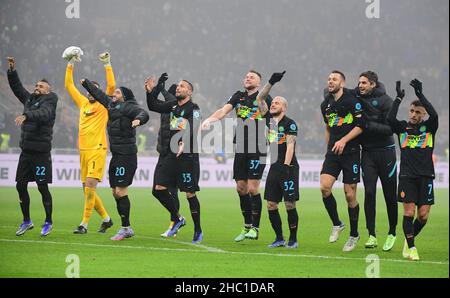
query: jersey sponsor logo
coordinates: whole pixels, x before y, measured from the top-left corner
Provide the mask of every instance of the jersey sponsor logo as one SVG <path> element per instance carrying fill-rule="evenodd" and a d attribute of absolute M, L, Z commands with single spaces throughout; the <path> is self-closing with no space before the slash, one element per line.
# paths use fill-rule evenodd
<path fill-rule="evenodd" d="M 344 124 L 349 124 L 353 123 L 353 115 L 350 113 L 349 113 L 344 117 L 339 117 L 337 113 L 331 113 L 327 115 L 326 116 L 328 120 L 328 126 L 331 127 L 337 126 L 341 126 Z"/>
<path fill-rule="evenodd" d="M 171 129 L 178 130 L 182 130 L 186 129 L 187 123 L 188 123 L 187 119 L 186 119 L 182 117 L 177 117 L 171 113 L 170 124 Z"/>
<path fill-rule="evenodd" d="M 408 147 L 412 149 L 419 148 L 427 148 L 425 147 L 433 148 L 433 135 L 430 133 L 425 133 L 425 132 L 419 135 L 408 134 L 407 132 L 399 134 L 399 138 L 400 142 L 399 142 L 402 149 Z"/>
<path fill-rule="evenodd" d="M 284 132 L 282 131 L 278 131 L 270 129 L 267 135 L 267 137 L 268 143 L 271 144 L 275 142 L 279 143 L 277 144 L 282 144 L 286 142 L 286 136 Z"/>
<path fill-rule="evenodd" d="M 258 120 L 262 120 L 263 118 L 260 111 L 258 107 L 255 107 L 251 108 L 244 105 L 242 105 L 238 104 L 236 107 L 236 115 L 244 120 L 249 119 Z"/>

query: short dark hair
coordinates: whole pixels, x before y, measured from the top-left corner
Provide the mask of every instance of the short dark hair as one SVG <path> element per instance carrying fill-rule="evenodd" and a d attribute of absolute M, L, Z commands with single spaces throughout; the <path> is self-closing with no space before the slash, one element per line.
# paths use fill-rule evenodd
<path fill-rule="evenodd" d="M 365 77 L 370 81 L 368 82 L 375 83 L 377 86 L 378 84 L 378 76 L 375 72 L 368 70 L 370 71 L 366 71 L 360 74 L 360 77 Z"/>
<path fill-rule="evenodd" d="M 42 78 L 42 79 L 38 81 L 43 82 L 44 82 L 48 84 L 50 87 L 51 85 L 46 78 Z"/>
<path fill-rule="evenodd" d="M 182 81 L 186 82 L 186 84 L 187 82 L 190 87 L 192 92 L 194 92 L 194 89 L 193 84 L 188 81 L 184 79 Z"/>
<path fill-rule="evenodd" d="M 99 88 L 100 86 L 100 84 L 99 83 L 95 81 L 90 81 Z"/>
<path fill-rule="evenodd" d="M 424 107 L 421 101 L 419 100 L 413 100 L 415 101 L 411 102 L 411 105 L 418 107 Z"/>
<path fill-rule="evenodd" d="M 345 82 L 346 78 L 344 74 L 342 74 L 344 73 L 338 70 L 334 70 L 330 73 L 333 74 L 339 74 L 343 79 Z"/>
<path fill-rule="evenodd" d="M 253 73 L 257 75 L 260 79 L 262 79 L 262 75 L 257 71 L 253 69 L 249 70 L 249 73 Z"/>

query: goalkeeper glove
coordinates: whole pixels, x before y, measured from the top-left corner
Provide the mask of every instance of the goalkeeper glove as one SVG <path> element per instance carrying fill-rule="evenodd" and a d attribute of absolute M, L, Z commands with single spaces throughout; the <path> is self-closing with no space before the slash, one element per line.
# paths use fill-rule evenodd
<path fill-rule="evenodd" d="M 105 66 L 109 66 L 111 65 L 110 56 L 109 52 L 104 52 L 99 55 L 99 59 L 104 65 Z"/>

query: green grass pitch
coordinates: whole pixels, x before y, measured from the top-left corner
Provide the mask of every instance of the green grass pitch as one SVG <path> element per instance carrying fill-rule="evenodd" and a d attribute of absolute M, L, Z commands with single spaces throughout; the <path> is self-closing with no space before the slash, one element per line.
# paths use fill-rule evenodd
<path fill-rule="evenodd" d="M 79 223 L 82 217 L 83 201 L 81 188 L 52 188 L 54 231 L 43 239 L 39 234 L 44 215 L 40 195 L 36 188 L 30 188 L 31 204 L 31 217 L 36 227 L 21 237 L 15 236 L 15 232 L 22 220 L 16 190 L 12 187 L 0 188 L 0 277 L 64 277 L 67 268 L 66 257 L 71 254 L 78 254 L 80 262 L 80 277 L 279 277 L 366 277 L 366 257 L 371 254 L 378 255 L 380 262 L 380 277 L 449 277 L 449 190 L 436 190 L 436 205 L 432 207 L 429 223 L 415 241 L 422 261 L 412 262 L 402 259 L 401 251 L 404 239 L 402 229 L 402 205 L 399 206 L 399 224 L 397 228 L 397 241 L 392 251 L 384 253 L 381 248 L 387 233 L 387 222 L 385 204 L 380 190 L 377 199 L 377 232 L 379 247 L 375 249 L 364 249 L 364 243 L 367 238 L 363 208 L 362 188 L 357 191 L 361 208 L 359 227 L 362 238 L 354 252 L 347 253 L 341 252 L 349 232 L 347 210 L 342 190 L 335 189 L 340 215 L 347 226 L 337 243 L 328 243 L 331 224 L 323 205 L 318 189 L 303 189 L 297 208 L 299 212 L 299 249 L 270 249 L 266 246 L 274 240 L 274 233 L 269 222 L 266 207 L 263 207 L 259 240 L 246 240 L 237 244 L 233 240 L 243 225 L 237 195 L 233 189 L 204 189 L 199 193 L 204 240 L 200 246 L 191 244 L 193 228 L 186 199 L 181 193 L 181 212 L 189 221 L 175 239 L 164 239 L 159 236 L 167 227 L 169 222 L 168 214 L 152 195 L 150 189 L 130 189 L 131 207 L 131 223 L 136 233 L 135 237 L 119 242 L 108 240 L 120 226 L 114 200 L 109 189 L 100 189 L 99 193 L 115 224 L 105 235 L 96 232 L 101 222 L 99 216 L 94 212 L 87 235 L 76 235 L 71 232 Z M 283 222 L 284 236 L 288 236 L 287 218 L 284 206 L 280 210 Z"/>

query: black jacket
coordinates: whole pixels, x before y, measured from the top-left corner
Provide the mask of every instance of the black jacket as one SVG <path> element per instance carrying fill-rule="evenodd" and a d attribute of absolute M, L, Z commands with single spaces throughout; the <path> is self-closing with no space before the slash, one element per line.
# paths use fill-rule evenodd
<path fill-rule="evenodd" d="M 368 95 L 361 95 L 358 87 L 354 89 L 356 95 L 363 107 L 363 114 L 366 120 L 365 123 L 365 128 L 363 133 L 360 137 L 360 140 L 363 150 L 369 150 L 392 149 L 396 148 L 392 130 L 387 121 L 387 116 L 392 106 L 393 102 L 392 98 L 387 95 L 384 85 L 382 83 L 378 83 L 378 87 L 374 88 L 372 93 Z"/>
<path fill-rule="evenodd" d="M 137 103 L 132 92 L 128 88 L 122 87 L 120 88 L 124 97 L 124 102 L 113 102 L 111 97 L 107 96 L 104 92 L 97 88 L 93 83 L 86 79 L 84 80 L 83 86 L 94 98 L 107 108 L 109 117 L 107 126 L 110 145 L 110 151 L 114 154 L 129 155 L 137 153 L 136 138 L 136 132 L 134 128 L 132 128 L 132 121 L 136 119 L 140 120 L 140 125 L 144 125 L 149 119 L 149 114 L 143 109 Z"/>
<path fill-rule="evenodd" d="M 58 97 L 55 93 L 51 92 L 49 94 L 37 95 L 33 93 L 31 95 L 23 86 L 16 70 L 12 71 L 8 70 L 7 74 L 10 87 L 15 95 L 25 107 L 22 114 L 26 116 L 26 118 L 21 128 L 20 146 L 22 150 L 26 150 L 42 152 L 50 152 L 52 147 L 53 129 L 55 122 Z"/>
<path fill-rule="evenodd" d="M 170 147 L 171 132 L 170 125 L 170 113 L 160 113 L 160 128 L 158 132 L 157 151 L 160 155 L 165 155 L 171 152 Z M 155 86 L 155 87 L 152 91 L 151 96 L 156 99 L 161 92 L 166 102 L 171 101 L 176 101 L 176 97 L 172 94 L 164 89 L 159 88 L 159 86 Z M 154 101 L 147 100 L 147 104 L 150 111 L 155 111 Z"/>

